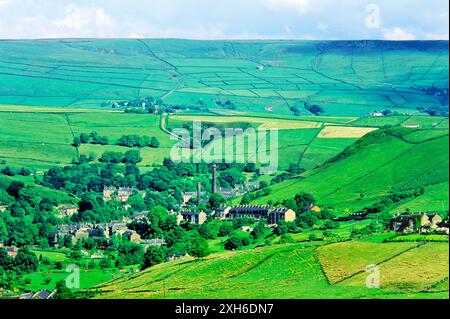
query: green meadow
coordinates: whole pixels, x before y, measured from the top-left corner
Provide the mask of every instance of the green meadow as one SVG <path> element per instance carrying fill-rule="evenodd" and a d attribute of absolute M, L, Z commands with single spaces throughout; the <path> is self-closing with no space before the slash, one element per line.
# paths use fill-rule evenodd
<path fill-rule="evenodd" d="M 145 271 L 97 286 L 100 292 L 95 298 L 106 299 L 125 298 L 146 299 L 167 298 L 171 299 L 190 298 L 253 298 L 298 299 L 369 298 L 397 299 L 410 298 L 433 299 L 448 298 L 448 280 L 445 292 L 445 284 L 439 282 L 448 277 L 448 244 L 428 244 L 421 246 L 414 244 L 368 243 L 354 241 L 350 242 L 327 245 L 312 243 L 281 245 L 274 245 L 241 252 L 231 252 L 212 255 L 202 260 L 185 259 L 156 266 Z M 365 279 L 369 273 L 365 273 L 366 266 L 378 263 L 382 269 L 380 289 L 371 289 L 358 282 L 358 276 Z M 423 252 L 432 254 L 439 260 L 438 267 L 431 258 L 421 258 Z M 415 274 L 428 273 L 430 268 L 434 270 L 422 277 Z M 443 287 L 434 287 L 437 282 Z M 192 280 L 192 278 L 201 278 L 201 280 Z M 405 264 L 404 260 L 412 260 Z M 383 275 L 385 268 L 387 273 Z"/>
<path fill-rule="evenodd" d="M 127 100 L 142 96 L 162 97 L 167 103 L 196 106 L 201 100 L 213 109 L 218 99 L 232 101 L 241 112 L 291 115 L 290 107 L 297 107 L 303 116 L 313 115 L 299 101 L 320 105 L 326 110 L 323 115 L 361 117 L 380 109 L 389 109 L 403 113 L 418 114 L 417 106 L 441 106 L 442 100 L 437 96 L 424 94 L 418 87 L 448 87 L 448 42 L 362 42 L 351 41 L 329 42 L 297 41 L 232 41 L 140 40 L 76 40 L 4 41 L 0 42 L 0 82 L 10 84 L 0 89 L 0 104 L 47 106 L 73 108 L 102 108 L 104 101 Z"/>
<path fill-rule="evenodd" d="M 316 197 L 321 206 L 337 208 L 341 210 L 356 212 L 381 200 L 392 192 L 404 192 L 421 187 L 425 188 L 425 194 L 415 198 L 394 209 L 399 212 L 408 208 L 414 211 L 429 210 L 443 211 L 448 210 L 448 179 L 449 173 L 448 142 L 448 131 L 430 132 L 426 130 L 410 129 L 403 129 L 399 133 L 392 129 L 371 133 L 347 150 L 346 154 L 326 164 L 309 171 L 297 178 L 273 186 L 271 194 L 255 201 L 261 204 L 268 201 L 279 202 L 293 196 L 301 190 L 306 190 Z"/>

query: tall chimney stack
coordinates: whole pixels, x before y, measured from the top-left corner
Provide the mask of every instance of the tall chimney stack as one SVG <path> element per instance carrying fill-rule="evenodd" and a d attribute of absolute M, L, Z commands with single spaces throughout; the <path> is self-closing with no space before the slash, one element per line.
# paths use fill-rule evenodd
<path fill-rule="evenodd" d="M 202 191 L 201 190 L 201 184 L 202 183 L 198 182 L 197 187 L 197 206 L 200 206 L 201 202 Z"/>
<path fill-rule="evenodd" d="M 217 192 L 217 165 L 214 164 L 212 167 L 212 194 L 218 193 Z"/>

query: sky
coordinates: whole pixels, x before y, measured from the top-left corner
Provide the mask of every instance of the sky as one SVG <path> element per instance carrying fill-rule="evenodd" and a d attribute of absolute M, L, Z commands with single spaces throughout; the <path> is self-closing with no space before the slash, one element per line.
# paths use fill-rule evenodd
<path fill-rule="evenodd" d="M 174 38 L 197 39 L 300 39 L 323 40 L 365 39 L 406 40 L 449 40 L 449 4 L 447 0 L 125 0 L 0 0 L 0 39 L 72 38 Z"/>

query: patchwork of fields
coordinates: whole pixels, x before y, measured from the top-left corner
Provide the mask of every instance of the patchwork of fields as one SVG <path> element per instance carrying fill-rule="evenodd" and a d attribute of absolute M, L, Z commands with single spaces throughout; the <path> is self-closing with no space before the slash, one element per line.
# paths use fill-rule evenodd
<path fill-rule="evenodd" d="M 131 149 L 115 144 L 123 134 L 156 137 L 160 143 L 160 148 L 139 148 L 143 161 L 138 165 L 141 170 L 149 170 L 163 162 L 177 142 L 172 130 L 189 126 L 195 121 L 218 127 L 247 127 L 278 130 L 278 142 L 275 150 L 278 154 L 278 173 L 298 166 L 306 171 L 292 179 L 270 186 L 266 196 L 253 199 L 254 204 L 279 204 L 301 192 L 312 194 L 320 207 L 333 209 L 338 215 L 361 211 L 395 193 L 406 193 L 423 189 L 422 195 L 393 202 L 385 211 L 391 214 L 422 211 L 444 212 L 449 210 L 449 117 L 429 116 L 430 110 L 448 109 L 448 42 L 290 41 L 91 40 L 0 41 L 0 167 L 30 168 L 33 172 L 70 164 L 82 154 L 98 159 L 106 151 L 126 152 Z M 281 244 L 281 238 L 276 237 L 264 247 L 256 247 L 259 243 L 244 251 L 226 252 L 218 239 L 208 242 L 214 254 L 200 261 L 187 258 L 153 267 L 144 271 L 125 275 L 114 269 L 85 271 L 81 276 L 83 290 L 99 285 L 98 298 L 442 298 L 448 298 L 448 241 L 424 243 L 423 236 L 397 238 L 384 242 L 391 234 L 383 234 L 376 238 L 330 244 L 319 223 L 316 228 L 289 235 L 295 244 Z M 268 134 L 260 140 L 248 140 L 239 148 L 235 136 L 214 140 L 203 149 L 204 154 L 218 148 L 225 159 L 242 155 L 248 161 L 271 140 Z M 126 113 L 113 107 L 112 103 L 150 97 L 162 99 L 166 106 L 182 106 L 182 111 L 168 115 Z M 49 274 L 50 268 L 40 267 L 36 273 L 28 275 L 28 288 L 35 291 L 45 284 L 51 288 L 66 275 L 62 269 Z M 332 234 L 350 239 L 354 230 L 361 230 L 375 222 L 370 218 L 363 221 L 342 221 Z M 82 144 L 78 149 L 71 145 L 76 136 L 94 131 L 109 138 L 109 145 Z M 381 273 L 381 289 L 368 289 L 365 284 L 368 265 L 379 265 Z M 35 251 L 50 261 L 65 261 L 68 255 L 53 251 Z M 63 198 L 62 202 L 72 202 L 67 194 L 37 185 L 45 196 Z M 6 189 L 14 178 L 0 174 L 0 188 Z M 15 175 L 14 179 L 30 183 L 34 178 Z M 269 183 L 275 175 L 262 177 Z M 311 240 L 317 234 L 323 241 Z M 43 283 L 50 276 L 50 283 Z"/>
<path fill-rule="evenodd" d="M 152 136 L 157 137 L 161 144 L 159 149 L 142 149 L 141 154 L 143 158 L 142 166 L 151 166 L 156 163 L 160 164 L 164 158 L 169 155 L 169 150 L 174 143 L 167 134 L 160 129 L 160 117 L 155 115 L 141 115 L 109 112 L 49 112 L 45 110 L 40 112 L 26 111 L 14 111 L 4 110 L 0 105 L 0 159 L 8 165 L 19 167 L 25 166 L 34 169 L 45 169 L 55 166 L 68 165 L 78 156 L 76 148 L 71 146 L 73 139 L 83 133 L 89 134 L 94 131 L 109 138 L 110 144 L 114 144 L 121 136 L 131 134 Z M 105 146 L 85 144 L 80 147 L 80 155 L 93 155 L 97 159 L 106 151 L 117 151 L 126 152 L 129 148 L 112 145 Z"/>
<path fill-rule="evenodd" d="M 304 106 L 303 102 L 321 105 L 325 111 L 324 115 L 353 116 L 362 117 L 376 110 L 387 109 L 404 113 L 418 113 L 417 107 L 442 105 L 442 97 L 427 94 L 418 89 L 422 87 L 448 87 L 448 42 L 357 42 L 353 41 L 329 42 L 295 41 L 234 41 L 132 40 L 64 40 L 10 41 L 0 42 L 0 82 L 9 84 L 0 88 L 0 104 L 36 105 L 81 108 L 99 108 L 107 101 L 126 100 L 144 96 L 163 98 L 165 103 L 198 106 L 200 99 L 210 108 L 215 107 L 218 100 L 230 100 L 239 111 L 245 111 L 270 114 L 292 114 L 291 108 L 295 106 L 302 115 L 312 115 Z"/>
<path fill-rule="evenodd" d="M 415 244 L 391 244 L 351 242 L 321 246 L 315 244 L 298 244 L 269 246 L 248 251 L 225 253 L 213 255 L 201 261 L 186 259 L 156 266 L 143 272 L 98 286 L 101 292 L 96 298 L 132 298 L 137 299 L 170 298 L 174 299 L 187 298 L 271 298 L 279 299 L 289 298 L 359 298 L 363 296 L 369 298 L 448 298 L 448 285 L 443 280 L 448 277 L 448 244 L 427 244 L 417 248 Z M 379 264 L 382 268 L 380 289 L 370 289 L 357 281 L 357 274 L 361 273 L 361 278 L 367 278 L 366 267 L 372 264 Z M 352 274 L 356 284 L 345 280 L 341 283 L 335 283 L 337 279 L 346 278 Z M 431 254 L 440 261 L 436 266 L 431 258 L 421 258 L 424 254 Z M 192 278 L 202 278 L 202 280 L 192 280 Z M 424 276 L 416 276 L 416 275 L 429 273 Z M 412 260 L 409 264 L 404 260 Z"/>

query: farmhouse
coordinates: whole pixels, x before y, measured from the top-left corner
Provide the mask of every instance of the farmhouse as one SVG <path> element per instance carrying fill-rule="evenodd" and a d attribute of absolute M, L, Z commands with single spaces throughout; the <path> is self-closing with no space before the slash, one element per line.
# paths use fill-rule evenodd
<path fill-rule="evenodd" d="M 16 257 L 19 250 L 17 247 L 13 246 L 3 246 L 3 244 L 0 244 L 0 249 L 3 248 L 5 249 L 9 257 L 15 258 Z"/>
<path fill-rule="evenodd" d="M 420 128 L 420 125 L 418 124 L 407 124 L 403 126 L 406 128 L 416 128 L 414 129 Z"/>
<path fill-rule="evenodd" d="M 73 244 L 75 244 L 79 241 L 77 240 L 81 240 L 85 239 L 90 238 L 90 228 L 88 227 L 82 227 L 75 231 L 74 235 L 73 236 Z"/>
<path fill-rule="evenodd" d="M 137 189 L 133 188 L 125 187 L 121 187 L 117 190 L 115 187 L 105 186 L 103 192 L 103 201 L 106 202 L 114 200 L 116 200 L 124 203 L 128 201 L 129 197 L 130 197 L 138 193 Z"/>
<path fill-rule="evenodd" d="M 129 198 L 130 197 L 136 194 L 137 194 L 138 191 L 134 188 L 125 187 L 121 187 L 120 189 L 119 187 L 117 199 L 122 202 L 127 202 Z"/>
<path fill-rule="evenodd" d="M 116 188 L 114 187 L 104 187 L 103 192 L 103 201 L 105 202 L 113 200 L 113 195 L 115 194 L 116 190 Z"/>
<path fill-rule="evenodd" d="M 312 212 L 320 213 L 321 212 L 321 208 L 318 206 L 313 206 L 311 209 Z"/>
<path fill-rule="evenodd" d="M 132 218 L 134 220 L 142 220 L 146 218 L 147 218 L 149 212 L 148 211 L 145 211 L 141 212 L 137 212 L 133 213 Z"/>
<path fill-rule="evenodd" d="M 141 242 L 140 243 L 144 245 L 145 249 L 146 249 L 149 247 L 159 247 L 167 245 L 166 241 L 163 239 L 152 239 L 148 240 L 141 240 Z"/>
<path fill-rule="evenodd" d="M 103 253 L 102 253 L 96 252 L 98 253 L 91 254 L 90 258 L 93 259 L 104 259 L 105 257 Z"/>
<path fill-rule="evenodd" d="M 125 238 L 131 242 L 136 243 L 140 243 L 141 241 L 141 237 L 136 231 L 132 230 L 127 230 L 121 235 Z"/>
<path fill-rule="evenodd" d="M 72 206 L 60 206 L 56 208 L 59 213 L 59 217 L 62 218 L 66 217 L 70 217 L 78 213 L 79 210 L 78 207 Z"/>
<path fill-rule="evenodd" d="M 108 236 L 118 235 L 122 235 L 124 233 L 128 230 L 127 224 L 126 223 L 118 222 L 112 222 L 114 223 L 110 223 L 107 227 L 107 231 L 106 231 Z"/>
<path fill-rule="evenodd" d="M 207 219 L 207 214 L 203 211 L 196 211 L 198 212 L 192 211 L 183 211 L 177 215 L 177 220 L 179 225 L 180 224 L 184 221 L 185 221 L 198 225 L 200 225 L 204 224 Z"/>
<path fill-rule="evenodd" d="M 385 116 L 383 112 L 377 111 L 374 112 L 370 114 L 372 115 L 370 116 L 375 117 L 383 117 Z"/>

